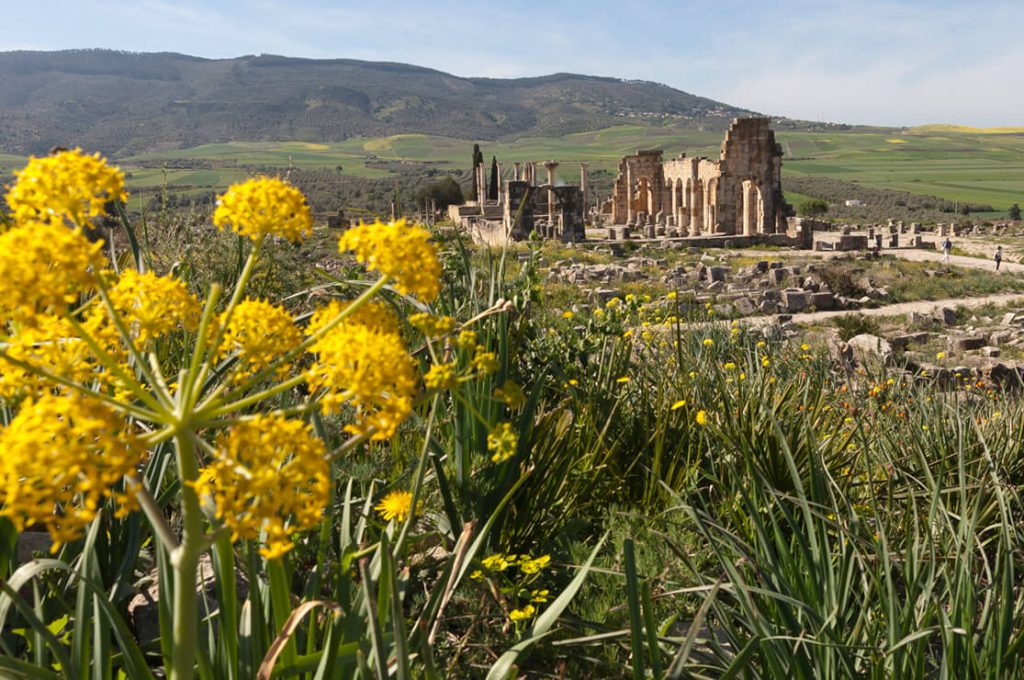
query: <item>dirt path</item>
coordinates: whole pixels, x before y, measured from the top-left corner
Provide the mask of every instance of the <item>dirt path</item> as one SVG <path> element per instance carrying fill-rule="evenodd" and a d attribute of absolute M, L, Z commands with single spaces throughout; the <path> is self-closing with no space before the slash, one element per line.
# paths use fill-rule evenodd
<path fill-rule="evenodd" d="M 920 262 L 934 262 L 941 265 L 942 252 L 908 248 L 906 249 L 884 249 L 880 252 L 884 255 L 890 255 L 904 260 Z M 994 270 L 994 263 L 992 259 L 955 255 L 951 255 L 949 264 L 966 268 Z M 792 251 L 792 254 L 801 257 L 819 258 L 824 260 L 837 259 L 850 256 L 852 252 L 834 251 L 807 251 Z M 780 257 L 780 251 L 765 251 L 753 249 L 746 249 L 734 251 L 744 256 L 761 257 L 768 259 Z M 1005 258 L 999 271 L 1010 273 L 1024 273 L 1024 264 L 1009 262 Z"/>
<path fill-rule="evenodd" d="M 934 310 L 945 307 L 955 308 L 959 306 L 971 308 L 992 304 L 1000 305 L 1024 302 L 1024 293 L 1003 293 L 985 296 L 953 298 L 938 300 L 924 300 L 886 305 L 876 308 L 798 313 L 792 315 L 792 321 L 799 323 L 817 323 L 838 317 L 858 314 L 868 316 L 899 316 L 915 312 L 930 315 Z M 882 252 L 905 260 L 912 261 L 941 263 L 942 252 L 914 249 L 890 249 Z M 949 264 L 966 268 L 994 270 L 994 264 L 991 260 L 952 255 Z M 841 258 L 850 254 L 843 252 L 819 251 L 800 251 L 799 255 L 814 257 L 825 260 Z M 1000 269 L 1008 274 L 1024 273 L 1024 264 L 1012 263 L 1004 260 Z M 779 257 L 778 251 L 743 250 L 745 256 Z M 748 317 L 747 322 L 757 326 L 772 323 L 774 316 Z"/>

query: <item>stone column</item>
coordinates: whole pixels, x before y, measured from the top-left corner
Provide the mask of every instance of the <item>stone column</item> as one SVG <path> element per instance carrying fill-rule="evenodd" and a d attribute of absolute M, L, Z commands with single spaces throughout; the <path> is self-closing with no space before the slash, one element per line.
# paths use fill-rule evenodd
<path fill-rule="evenodd" d="M 513 174 L 513 180 L 517 182 L 520 178 L 520 162 L 513 162 L 514 169 Z"/>
<path fill-rule="evenodd" d="M 558 167 L 559 163 L 553 161 L 549 161 L 543 164 L 547 171 L 548 197 L 548 223 L 554 228 L 556 223 L 555 220 L 555 194 L 553 190 L 555 179 L 554 171 Z"/>
<path fill-rule="evenodd" d="M 633 201 L 633 175 L 631 165 L 627 162 L 626 167 L 625 198 L 626 202 L 626 222 L 627 226 L 632 226 L 635 220 Z"/>
<path fill-rule="evenodd" d="M 745 180 L 742 185 L 742 192 L 743 198 L 742 213 L 743 235 L 750 236 L 755 233 L 754 214 L 755 207 L 753 204 L 754 200 L 753 183 L 749 180 Z"/>
<path fill-rule="evenodd" d="M 502 169 L 500 164 L 497 164 L 497 185 L 498 183 L 497 192 L 497 200 L 499 204 L 503 203 L 504 194 L 504 190 L 502 178 Z"/>
<path fill-rule="evenodd" d="M 676 184 L 676 180 L 669 180 L 670 184 L 671 202 L 671 218 L 668 226 L 674 226 L 678 219 L 679 205 L 679 199 Z"/>
<path fill-rule="evenodd" d="M 584 222 L 586 222 L 586 217 L 589 210 L 589 176 L 588 171 L 589 163 L 583 161 L 580 166 L 580 171 L 581 175 L 580 182 L 583 204 Z"/>
<path fill-rule="evenodd" d="M 476 170 L 477 198 L 478 204 L 483 207 L 486 196 L 486 175 L 483 163 L 477 165 Z"/>

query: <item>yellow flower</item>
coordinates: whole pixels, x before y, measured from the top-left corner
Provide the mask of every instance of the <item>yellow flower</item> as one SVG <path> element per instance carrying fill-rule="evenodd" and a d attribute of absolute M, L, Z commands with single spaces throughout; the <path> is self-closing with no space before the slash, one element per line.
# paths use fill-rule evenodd
<path fill-rule="evenodd" d="M 683 399 L 675 402 L 670 408 L 670 410 L 677 410 L 680 408 L 685 407 L 687 402 Z"/>
<path fill-rule="evenodd" d="M 546 603 L 549 598 L 549 589 L 535 589 L 531 591 L 531 602 L 536 603 Z"/>
<path fill-rule="evenodd" d="M 200 305 L 197 299 L 191 295 L 183 282 L 171 276 L 160 277 L 151 272 L 141 273 L 134 270 L 125 270 L 121 274 L 116 284 L 110 291 L 110 301 L 140 344 L 144 345 L 179 328 L 193 329 L 198 325 Z"/>
<path fill-rule="evenodd" d="M 366 327 L 375 332 L 400 334 L 400 322 L 398 317 L 389 305 L 376 301 L 370 301 L 363 304 L 343 320 L 347 323 L 355 323 Z M 306 335 L 313 335 L 329 324 L 335 321 L 350 305 L 350 301 L 335 299 L 325 306 L 318 309 L 312 314 L 305 330 Z"/>
<path fill-rule="evenodd" d="M 711 347 L 715 344 L 713 339 L 709 338 L 705 338 L 703 341 L 703 345 L 707 347 Z"/>
<path fill-rule="evenodd" d="M 628 383 L 630 379 L 628 376 L 623 376 L 618 378 L 617 378 L 616 382 L 619 383 Z"/>
<path fill-rule="evenodd" d="M 430 236 L 428 231 L 418 226 L 408 226 L 404 219 L 385 224 L 379 221 L 369 224 L 361 224 L 346 231 L 339 240 L 339 250 L 343 252 L 349 250 L 354 252 L 358 261 L 366 266 L 368 270 L 379 272 L 393 281 L 395 289 L 404 294 L 411 294 L 426 302 L 432 302 L 437 296 L 440 288 L 441 266 L 434 246 L 429 242 Z"/>
<path fill-rule="evenodd" d="M 432 389 L 452 389 L 458 384 L 458 377 L 454 363 L 433 364 L 424 377 L 424 382 L 427 388 Z"/>
<path fill-rule="evenodd" d="M 769 367 L 771 362 L 767 356 L 766 356 L 762 358 L 761 365 L 764 367 Z"/>
<path fill-rule="evenodd" d="M 668 300 L 674 300 L 678 297 L 676 291 L 670 291 L 670 292 L 666 294 L 665 299 Z"/>
<path fill-rule="evenodd" d="M 113 487 L 142 462 L 143 450 L 122 417 L 97 400 L 73 393 L 63 396 L 46 395 L 36 400 L 27 399 L 8 426 L 0 432 L 0 515 L 9 518 L 20 532 L 27 526 L 44 525 L 54 541 L 54 552 L 62 543 L 77 539 L 95 516 L 104 498 L 114 497 L 124 502 L 130 500 L 115 493 Z"/>
<path fill-rule="evenodd" d="M 494 427 L 487 437 L 487 443 L 488 451 L 492 453 L 492 462 L 497 463 L 505 462 L 514 456 L 518 442 L 517 434 L 513 431 L 511 423 L 501 423 Z"/>
<path fill-rule="evenodd" d="M 613 309 L 617 307 L 622 304 L 622 300 L 617 297 L 613 297 L 607 302 L 605 306 L 609 309 Z"/>
<path fill-rule="evenodd" d="M 276 178 L 260 177 L 233 185 L 217 199 L 217 206 L 213 215 L 213 223 L 222 230 L 229 227 L 237 233 L 255 240 L 265 236 L 279 236 L 295 243 L 312 234 L 313 220 L 312 214 L 303 194 L 289 183 Z"/>
<path fill-rule="evenodd" d="M 209 497 L 216 508 L 216 515 L 232 532 L 232 540 L 244 539 L 255 540 L 265 531 L 265 546 L 259 550 L 267 560 L 279 557 L 294 548 L 293 537 L 297 532 L 315 527 L 322 521 L 323 511 L 330 499 L 330 471 L 323 442 L 314 436 L 308 424 L 272 413 L 259 415 L 237 424 L 217 439 L 215 457 L 192 485 L 201 497 Z"/>
<path fill-rule="evenodd" d="M 96 283 L 96 272 L 105 261 L 101 254 L 103 243 L 91 243 L 81 231 L 57 224 L 39 222 L 22 224 L 0 235 L 0 318 L 9 316 L 29 324 L 37 313 L 58 313 L 77 301 L 79 293 L 91 289 Z"/>
<path fill-rule="evenodd" d="M 735 370 L 737 365 L 733 362 L 726 362 L 722 367 L 726 370 Z"/>
<path fill-rule="evenodd" d="M 513 609 L 509 615 L 509 619 L 513 622 L 519 622 L 528 620 L 534 616 L 536 612 L 535 607 L 531 604 L 527 604 L 523 609 Z"/>
<path fill-rule="evenodd" d="M 300 344 L 302 337 L 291 316 L 284 308 L 265 301 L 246 299 L 237 305 L 223 333 L 222 341 L 217 351 L 218 357 L 225 357 L 237 353 L 239 362 L 238 376 L 242 377 L 259 372 Z M 222 324 L 224 320 L 222 315 L 217 323 Z M 281 366 L 282 371 L 287 371 L 287 366 Z"/>
<path fill-rule="evenodd" d="M 484 558 L 481 562 L 482 566 L 489 571 L 494 571 L 499 572 L 503 571 L 512 565 L 512 563 L 505 555 L 498 553 Z"/>
<path fill-rule="evenodd" d="M 400 422 L 408 416 L 416 390 L 415 365 L 400 336 L 394 333 L 378 332 L 364 325 L 346 320 L 314 342 L 309 351 L 317 355 L 314 364 L 306 373 L 307 381 L 313 389 L 324 391 L 321 403 L 325 413 L 335 412 L 348 401 L 356 408 L 356 422 L 345 426 L 345 430 L 357 434 L 367 434 L 373 429 L 371 439 L 381 441 L 391 438 Z"/>
<path fill-rule="evenodd" d="M 562 318 L 565 319 L 572 319 L 574 315 L 575 314 L 571 311 L 567 310 L 562 313 Z"/>
<path fill-rule="evenodd" d="M 477 370 L 480 374 L 485 375 L 495 372 L 500 368 L 500 363 L 495 353 L 486 351 L 482 345 L 477 345 L 474 357 L 472 361 L 472 367 Z"/>
<path fill-rule="evenodd" d="M 755 346 L 759 349 L 764 348 L 766 345 L 765 341 L 758 341 Z"/>
<path fill-rule="evenodd" d="M 705 426 L 707 424 L 708 418 L 706 411 L 700 409 L 696 415 L 696 423 L 701 426 Z"/>
<path fill-rule="evenodd" d="M 47 315 L 37 315 L 32 326 L 21 326 L 16 334 L 7 339 L 7 345 L 3 352 L 10 358 L 28 364 L 34 368 L 82 384 L 89 384 L 97 365 L 95 357 L 84 341 L 77 337 L 75 330 L 66 319 Z M 54 384 L 36 373 L 0 358 L 0 397 L 11 398 L 23 393 L 40 396 L 54 389 Z"/>
<path fill-rule="evenodd" d="M 456 341 L 458 347 L 463 350 L 467 350 L 476 347 L 477 343 L 477 334 L 475 331 L 463 330 L 460 333 Z"/>
<path fill-rule="evenodd" d="M 447 335 L 453 332 L 455 326 L 455 322 L 453 318 L 449 316 L 436 317 L 426 313 L 417 313 L 409 316 L 409 321 L 412 326 L 420 331 L 424 336 L 433 338 Z"/>
<path fill-rule="evenodd" d="M 385 495 L 374 508 L 385 521 L 389 521 L 394 519 L 401 523 L 408 517 L 412 506 L 412 493 L 404 490 L 396 490 Z"/>
<path fill-rule="evenodd" d="M 104 205 L 111 200 L 127 201 L 123 175 L 117 168 L 109 166 L 100 154 L 88 155 L 77 149 L 70 151 L 63 151 L 44 158 L 31 158 L 23 170 L 14 172 L 18 180 L 7 194 L 7 201 L 18 223 L 38 220 L 61 225 L 67 220 L 80 227 L 91 226 L 90 219 L 105 214 Z"/>
<path fill-rule="evenodd" d="M 807 352 L 810 350 L 810 346 L 805 343 L 801 345 L 801 349 L 803 352 Z"/>
<path fill-rule="evenodd" d="M 549 555 L 545 555 L 529 560 L 527 556 L 523 556 L 524 558 L 520 563 L 519 568 L 524 574 L 531 575 L 539 572 L 550 564 L 551 559 Z"/>
<path fill-rule="evenodd" d="M 511 380 L 507 380 L 501 387 L 495 389 L 494 396 L 503 401 L 510 410 L 517 411 L 522 408 L 526 398 L 520 386 L 515 382 Z"/>
<path fill-rule="evenodd" d="M 941 360 L 945 358 L 946 356 L 945 352 L 940 351 L 936 354 L 936 358 L 937 360 Z"/>

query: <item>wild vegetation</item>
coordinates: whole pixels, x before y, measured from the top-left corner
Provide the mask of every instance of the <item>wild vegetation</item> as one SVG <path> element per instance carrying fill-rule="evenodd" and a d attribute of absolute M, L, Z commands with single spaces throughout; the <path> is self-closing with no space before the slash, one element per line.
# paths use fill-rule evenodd
<path fill-rule="evenodd" d="M 0 356 L 4 404 L 0 446 L 0 673 L 14 678 L 245 678 L 580 677 L 907 678 L 1020 677 L 1024 635 L 1021 386 L 960 378 L 953 386 L 891 366 L 844 367 L 806 341 L 718 320 L 708 308 L 689 312 L 676 292 L 568 306 L 550 298 L 540 281 L 540 243 L 523 253 L 472 248 L 452 232 L 433 234 L 405 223 L 368 225 L 335 238 L 314 230 L 299 192 L 280 180 L 251 180 L 225 192 L 212 218 L 164 213 L 161 224 L 123 221 L 102 241 L 89 241 L 92 220 L 124 192 L 117 173 L 95 158 L 71 152 L 31 162 L 10 191 L 0 262 L 5 341 Z M 14 544 L 41 527 L 54 539 L 53 549 L 19 565 Z"/>

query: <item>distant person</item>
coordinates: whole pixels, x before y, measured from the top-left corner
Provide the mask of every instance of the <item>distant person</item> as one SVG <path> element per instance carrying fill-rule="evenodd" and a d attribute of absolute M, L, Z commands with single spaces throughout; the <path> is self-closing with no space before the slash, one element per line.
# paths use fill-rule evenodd
<path fill-rule="evenodd" d="M 1000 266 L 1003 255 L 1003 249 L 1001 245 L 999 245 L 996 250 L 994 254 L 994 258 L 995 266 L 996 271 L 999 271 Z"/>
<path fill-rule="evenodd" d="M 941 260 L 942 263 L 949 263 L 951 250 L 953 245 L 948 235 L 942 245 L 943 254 Z"/>

